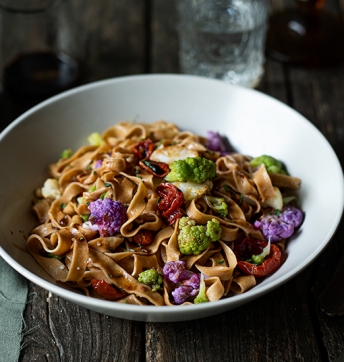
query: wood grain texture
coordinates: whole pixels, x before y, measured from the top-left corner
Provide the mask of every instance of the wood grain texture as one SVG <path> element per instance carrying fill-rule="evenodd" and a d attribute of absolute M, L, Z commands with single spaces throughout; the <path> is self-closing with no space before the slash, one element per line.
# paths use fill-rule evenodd
<path fill-rule="evenodd" d="M 77 35 L 79 51 L 79 57 L 84 73 L 84 81 L 88 82 L 112 77 L 142 73 L 146 71 L 147 62 L 146 47 L 148 27 L 146 13 L 147 1 L 137 0 L 116 1 L 102 0 L 71 0 L 73 5 L 75 19 L 77 30 Z"/>
<path fill-rule="evenodd" d="M 180 69 L 179 68 L 178 56 L 179 42 L 177 30 L 178 19 L 176 5 L 177 0 L 168 1 L 160 0 L 151 0 L 151 8 L 152 12 L 151 21 L 151 34 L 152 36 L 150 45 L 151 63 L 150 73 L 179 73 Z"/>
<path fill-rule="evenodd" d="M 30 286 L 28 303 L 24 315 L 25 323 L 24 336 L 22 344 L 21 361 L 83 361 L 116 361 L 120 362 L 135 361 L 140 361 L 144 331 L 144 324 L 139 322 L 132 322 L 103 315 L 78 306 L 54 295 L 31 283 Z"/>
<path fill-rule="evenodd" d="M 29 300 L 24 314 L 25 326 L 20 361 L 154 361 L 175 362 L 211 361 L 256 362 L 267 361 L 333 361 L 344 348 L 344 317 L 330 318 L 318 309 L 317 298 L 329 281 L 344 250 L 342 239 L 344 226 L 342 222 L 336 235 L 318 258 L 296 277 L 277 289 L 239 308 L 208 318 L 187 322 L 165 323 L 146 323 L 126 321 L 102 315 L 85 309 L 56 296 L 31 283 Z M 79 35 L 80 59 L 83 65 L 85 82 L 117 76 L 150 72 L 159 73 L 179 73 L 178 54 L 177 15 L 174 1 L 160 0 L 129 0 L 124 2 L 105 0 L 72 0 Z M 294 108 L 312 122 L 327 138 L 336 152 L 342 165 L 344 161 L 344 67 L 316 70 L 289 67 L 267 58 L 264 77 L 257 89 Z M 32 105 L 14 101 L 0 94 L 0 127 L 2 128 Z M 273 11 L 292 5 L 294 0 L 273 0 Z M 337 1 L 329 0 L 328 7 L 336 9 Z M 321 172 L 321 163 L 327 160 L 319 160 L 319 172 Z M 329 187 L 329 197 L 337 197 L 332 195 Z"/>
<path fill-rule="evenodd" d="M 331 144 L 337 155 L 342 166 L 344 161 L 343 134 L 343 127 L 344 123 L 343 112 L 343 104 L 344 90 L 342 84 L 344 78 L 343 67 L 311 71 L 296 69 L 291 69 L 289 74 L 293 100 L 292 106 L 311 121 L 323 134 Z M 337 233 L 324 251 L 314 263 L 316 272 L 314 276 L 314 281 L 313 285 L 314 297 L 313 301 L 316 312 L 316 322 L 320 331 L 320 345 L 329 361 L 334 361 L 335 359 L 344 348 L 344 321 L 343 317 L 329 317 L 319 310 L 317 299 L 328 282 L 329 282 L 344 251 L 343 240 L 343 224 L 341 224 Z M 327 160 L 319 160 L 319 172 L 321 172 L 321 163 Z M 329 191 L 329 197 L 337 197 L 335 196 Z"/>

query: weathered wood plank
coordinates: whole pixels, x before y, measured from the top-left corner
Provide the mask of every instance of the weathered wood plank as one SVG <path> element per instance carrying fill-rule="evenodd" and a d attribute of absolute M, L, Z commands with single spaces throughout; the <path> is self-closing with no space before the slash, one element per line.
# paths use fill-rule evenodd
<path fill-rule="evenodd" d="M 285 67 L 281 64 L 273 60 L 267 58 L 265 64 L 264 71 L 264 75 L 257 89 L 257 90 L 262 92 L 273 97 L 286 104 L 289 104 L 288 90 L 287 83 L 288 82 L 285 73 Z"/>
<path fill-rule="evenodd" d="M 248 304 L 234 310 L 215 316 L 198 320 L 186 322 L 156 324 L 146 323 L 146 358 L 150 361 L 210 361 L 217 361 L 221 360 L 237 362 L 254 361 L 318 361 L 322 360 L 313 329 L 312 316 L 308 309 L 307 300 L 312 270 L 308 269 L 296 278 L 280 288 Z"/>
<path fill-rule="evenodd" d="M 313 123 L 326 137 L 334 149 L 342 165 L 344 164 L 343 127 L 344 104 L 343 104 L 344 90 L 342 86 L 342 80 L 344 76 L 344 66 L 329 69 L 325 69 L 314 71 L 308 71 L 300 69 L 290 69 L 291 86 L 293 97 L 293 106 Z M 344 317 L 335 317 L 331 318 L 320 311 L 317 302 L 319 296 L 331 278 L 335 270 L 340 258 L 344 251 L 344 247 L 342 241 L 344 226 L 342 222 L 336 235 L 315 263 L 316 265 L 316 272 L 313 284 L 314 295 L 313 298 L 317 314 L 316 315 L 318 325 L 321 332 L 320 336 L 323 347 L 330 361 L 333 361 L 344 348 Z M 336 195 L 332 195 L 330 189 L 330 185 L 323 185 L 329 188 L 329 197 L 336 197 Z M 319 160 L 319 172 L 321 172 L 321 164 L 327 160 Z"/>
<path fill-rule="evenodd" d="M 86 82 L 119 76 L 144 73 L 146 69 L 146 43 L 148 27 L 146 15 L 146 1 L 136 0 L 117 1 L 103 0 L 91 1 L 93 0 L 73 0 L 74 12 L 78 29 L 77 33 L 78 37 L 81 64 L 84 72 L 84 82 Z"/>
<path fill-rule="evenodd" d="M 318 294 L 329 280 L 343 251 L 340 235 L 337 235 L 318 259 L 309 267 L 295 278 L 276 290 L 246 305 L 218 316 L 187 322 L 156 324 L 124 321 L 89 311 L 55 296 L 32 284 L 30 288 L 31 298 L 25 311 L 26 333 L 24 337 L 21 361 L 194 361 L 303 361 L 333 361 L 344 347 L 344 317 L 331 319 L 318 310 L 316 302 Z M 86 70 L 86 82 L 121 75 L 142 73 L 148 70 L 152 72 L 179 72 L 177 57 L 178 41 L 175 27 L 176 15 L 174 2 L 160 0 L 150 1 L 132 0 L 124 2 L 73 0 L 75 8 L 79 10 L 81 56 Z M 342 79 L 344 75 L 341 67 L 332 70 L 314 71 L 290 68 L 268 59 L 266 63 L 266 73 L 258 89 L 294 107 L 314 123 L 326 136 L 336 151 L 343 165 L 343 116 L 344 112 Z M 2 127 L 22 112 L 4 100 L 5 117 L 1 114 Z M 276 0 L 277 7 L 292 2 Z M 152 11 L 147 17 L 147 7 Z M 147 27 L 148 18 L 152 25 Z M 340 233 L 344 230 L 341 224 Z"/>
<path fill-rule="evenodd" d="M 208 361 L 228 360 L 233 361 L 302 361 L 321 360 L 323 351 L 319 349 L 314 327 L 314 312 L 308 308 L 308 300 L 312 279 L 312 266 L 284 286 L 253 302 L 229 312 L 209 318 L 186 322 L 156 324 L 152 323 L 146 323 L 146 359 L 150 361 L 193 361 L 197 360 Z M 266 71 L 263 79 L 258 89 L 288 104 L 290 100 L 288 79 L 285 67 L 279 63 L 268 59 L 266 63 Z M 161 14 L 156 10 L 154 22 L 161 24 L 160 30 L 164 29 L 165 34 L 159 34 L 159 39 L 168 38 L 170 24 L 166 21 L 157 19 Z"/>
<path fill-rule="evenodd" d="M 25 323 L 24 336 L 22 344 L 21 361 L 59 361 L 63 362 L 76 361 L 84 362 L 91 361 L 120 361 L 124 362 L 141 360 L 142 344 L 142 336 L 144 332 L 144 324 L 140 322 L 132 322 L 111 317 L 85 309 L 56 296 L 31 283 L 30 282 L 29 300 L 24 315 Z"/>
<path fill-rule="evenodd" d="M 126 321 L 110 317 L 90 311 L 49 293 L 34 284 L 30 283 L 31 300 L 27 306 L 24 317 L 26 326 L 21 355 L 21 361 L 124 361 L 141 361 L 142 341 L 143 323 Z M 143 73 L 146 68 L 146 39 L 147 27 L 145 11 L 147 6 L 143 0 L 131 0 L 123 2 L 104 0 L 100 0 L 96 2 L 89 0 L 73 0 L 74 13 L 79 36 L 80 59 L 84 73 L 83 82 L 88 82 L 96 80 L 118 76 Z M 18 110 L 17 102 L 3 98 L 6 113 L 5 117 L 1 116 L 2 128 L 31 105 L 24 104 Z"/>
<path fill-rule="evenodd" d="M 151 42 L 151 73 L 180 73 L 178 55 L 179 42 L 177 28 L 178 18 L 176 8 L 176 0 L 171 1 L 157 0 L 151 0 L 152 6 L 151 31 L 152 35 Z"/>

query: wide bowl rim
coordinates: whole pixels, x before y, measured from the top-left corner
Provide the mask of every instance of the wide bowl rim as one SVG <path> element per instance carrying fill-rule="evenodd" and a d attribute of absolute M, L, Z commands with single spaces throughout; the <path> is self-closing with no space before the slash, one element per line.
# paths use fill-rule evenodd
<path fill-rule="evenodd" d="M 236 88 L 246 92 L 251 92 L 262 97 L 267 98 L 271 101 L 279 103 L 280 106 L 288 108 L 288 110 L 296 113 L 302 122 L 305 122 L 312 127 L 325 141 L 332 152 L 333 156 L 336 161 L 336 172 L 341 175 L 341 193 L 338 197 L 338 212 L 330 230 L 328 230 L 326 237 L 320 245 L 300 264 L 296 270 L 292 270 L 284 274 L 272 283 L 268 283 L 260 288 L 254 288 L 243 294 L 236 295 L 235 297 L 223 299 L 210 304 L 189 305 L 183 309 L 177 307 L 163 306 L 141 306 L 126 304 L 114 303 L 110 301 L 96 299 L 67 290 L 55 284 L 49 282 L 38 276 L 25 268 L 18 262 L 13 259 L 0 245 L 0 256 L 19 273 L 37 285 L 74 303 L 95 308 L 109 310 L 113 309 L 117 312 L 133 313 L 135 316 L 131 320 L 147 320 L 147 315 L 155 321 L 172 321 L 174 316 L 176 321 L 189 319 L 184 317 L 178 320 L 178 315 L 184 314 L 191 310 L 199 312 L 201 316 L 202 311 L 207 311 L 207 316 L 231 309 L 244 304 L 280 286 L 296 276 L 315 260 L 327 245 L 334 235 L 340 223 L 342 217 L 344 205 L 344 181 L 342 169 L 338 158 L 332 147 L 323 134 L 308 120 L 298 112 L 282 102 L 268 95 L 256 90 L 228 84 L 221 81 L 192 75 L 172 74 L 144 74 L 140 75 L 132 75 L 113 78 L 97 81 L 80 86 L 52 97 L 38 104 L 25 112 L 17 118 L 0 133 L 0 141 L 18 125 L 39 109 L 47 107 L 51 104 L 76 93 L 82 92 L 109 84 L 132 81 L 138 81 L 150 79 L 173 80 L 180 79 L 204 82 L 217 82 L 223 86 Z M 165 317 L 161 318 L 162 312 Z M 210 308 L 212 312 L 208 313 Z"/>

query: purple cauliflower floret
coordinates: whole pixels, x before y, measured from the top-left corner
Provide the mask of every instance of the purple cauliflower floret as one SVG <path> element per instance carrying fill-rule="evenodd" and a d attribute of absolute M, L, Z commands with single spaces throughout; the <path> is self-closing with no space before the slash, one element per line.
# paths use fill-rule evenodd
<path fill-rule="evenodd" d="M 198 289 L 200 285 L 200 278 L 198 274 L 194 273 L 193 274 L 190 279 L 184 280 L 180 283 L 184 286 L 190 286 L 195 289 Z"/>
<path fill-rule="evenodd" d="M 270 240 L 272 242 L 277 242 L 285 238 L 289 238 L 294 232 L 296 227 L 300 226 L 303 220 L 303 215 L 302 211 L 292 206 L 286 205 L 281 211 L 278 216 L 276 215 L 268 215 L 264 217 L 260 220 L 255 221 L 254 226 L 261 230 L 266 240 Z"/>
<path fill-rule="evenodd" d="M 120 201 L 115 201 L 109 198 L 105 198 L 104 200 L 100 199 L 90 203 L 88 207 L 91 212 L 89 219 L 89 221 L 93 226 L 94 224 L 98 225 L 98 229 L 101 236 L 104 237 L 111 236 L 119 232 L 122 225 L 127 221 L 126 208 Z"/>
<path fill-rule="evenodd" d="M 102 165 L 102 160 L 100 159 L 98 160 L 97 160 L 95 164 L 94 169 L 97 169 L 101 167 Z"/>
<path fill-rule="evenodd" d="M 276 242 L 289 237 L 293 234 L 294 230 L 293 225 L 288 224 L 281 220 L 275 215 L 268 215 L 259 220 L 255 221 L 254 226 L 259 229 L 260 229 L 266 239 L 272 242 Z"/>
<path fill-rule="evenodd" d="M 207 131 L 207 139 L 205 143 L 205 145 L 209 150 L 217 152 L 220 152 L 221 156 L 223 156 L 227 154 L 229 154 L 230 153 L 226 151 L 226 147 L 219 133 L 212 131 Z"/>
<path fill-rule="evenodd" d="M 193 288 L 194 287 L 183 285 L 182 285 L 178 287 L 173 291 L 172 290 L 172 295 L 174 299 L 174 302 L 179 305 L 185 302 L 190 301 L 198 295 L 198 290 Z"/>
<path fill-rule="evenodd" d="M 185 262 L 183 261 L 170 261 L 165 264 L 163 268 L 163 272 L 164 276 L 168 278 L 171 282 L 176 283 L 181 282 L 179 281 L 190 279 L 193 275 L 194 273 L 188 270 L 185 270 Z"/>
<path fill-rule="evenodd" d="M 290 224 L 294 226 L 294 228 L 300 226 L 303 220 L 303 215 L 302 211 L 293 206 L 289 205 L 285 205 L 287 206 L 284 206 L 279 216 L 280 220 L 284 221 L 285 223 Z"/>
<path fill-rule="evenodd" d="M 205 145 L 208 149 L 213 151 L 220 152 L 225 152 L 226 150 L 225 146 L 219 133 L 212 131 L 207 131 L 207 139 Z"/>
<path fill-rule="evenodd" d="M 179 305 L 187 301 L 191 301 L 198 295 L 200 283 L 200 278 L 198 274 L 185 269 L 185 261 L 171 261 L 166 263 L 163 269 L 163 274 L 167 279 L 175 284 L 175 289 L 171 292 L 175 303 Z"/>

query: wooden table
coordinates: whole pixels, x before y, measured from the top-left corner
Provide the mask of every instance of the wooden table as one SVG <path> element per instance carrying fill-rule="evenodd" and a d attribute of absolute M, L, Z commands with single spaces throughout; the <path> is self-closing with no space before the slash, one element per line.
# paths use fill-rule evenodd
<path fill-rule="evenodd" d="M 342 239 L 344 223 L 319 258 L 292 280 L 270 293 L 252 302 L 234 310 L 209 318 L 186 322 L 159 324 L 127 321 L 110 317 L 87 310 L 49 293 L 29 282 L 29 302 L 24 313 L 25 331 L 20 361 L 126 361 L 238 361 L 334 361 L 344 348 L 344 317 L 330 317 L 320 311 L 317 301 L 319 294 L 329 281 L 344 250 Z M 72 0 L 80 36 L 80 52 L 85 71 L 84 82 L 124 75 L 144 73 L 179 73 L 177 53 L 178 49 L 178 39 L 176 29 L 176 13 L 173 1 L 155 0 L 131 0 L 121 1 L 99 0 Z M 287 104 L 309 119 L 327 137 L 343 164 L 344 160 L 344 66 L 318 70 L 310 70 L 290 67 L 269 59 L 266 63 L 264 77 L 258 89 Z M 0 98 L 0 124 L 2 129 L 32 104 L 19 102 L 2 94 Z M 274 1 L 274 9 L 279 8 L 291 2 L 287 0 Z M 327 197 L 336 197 L 329 189 Z M 334 0 L 327 5 L 337 8 Z"/>

